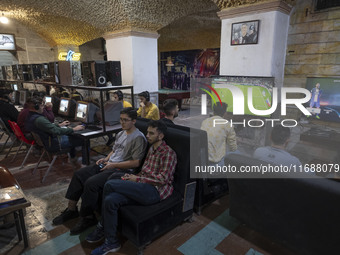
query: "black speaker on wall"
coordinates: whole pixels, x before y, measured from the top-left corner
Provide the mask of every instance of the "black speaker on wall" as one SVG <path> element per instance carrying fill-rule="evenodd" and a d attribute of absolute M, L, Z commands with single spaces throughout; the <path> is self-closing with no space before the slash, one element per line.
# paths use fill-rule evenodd
<path fill-rule="evenodd" d="M 117 86 L 122 85 L 121 70 L 121 65 L 120 61 L 108 61 L 105 63 L 107 78 L 107 80 L 111 82 L 113 86 Z"/>
<path fill-rule="evenodd" d="M 84 83 L 85 86 L 95 86 L 94 77 L 93 73 L 91 69 L 91 63 L 92 65 L 93 61 L 84 61 L 82 64 L 82 71 Z"/>
<path fill-rule="evenodd" d="M 105 64 L 104 60 L 103 62 L 99 61 L 97 61 L 92 63 L 91 64 L 91 69 L 94 74 L 94 78 L 96 86 L 98 87 L 102 87 L 106 86 L 107 78 Z"/>

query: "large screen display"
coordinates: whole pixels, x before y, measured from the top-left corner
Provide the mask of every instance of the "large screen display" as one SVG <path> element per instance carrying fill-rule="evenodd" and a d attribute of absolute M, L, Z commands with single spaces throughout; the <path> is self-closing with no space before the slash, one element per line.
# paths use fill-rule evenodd
<path fill-rule="evenodd" d="M 222 84 L 235 86 L 241 90 L 244 96 L 244 111 L 245 115 L 255 115 L 249 110 L 248 103 L 248 89 L 251 88 L 252 92 L 253 105 L 255 109 L 260 110 L 267 110 L 271 108 L 272 102 L 272 94 L 274 83 L 274 77 L 253 77 L 231 76 L 218 76 L 212 78 L 212 87 L 218 87 L 217 84 L 224 85 Z M 227 112 L 233 112 L 233 96 L 230 90 L 225 88 L 215 88 L 220 97 L 222 102 L 228 103 Z"/>
<path fill-rule="evenodd" d="M 312 94 L 311 99 L 306 106 L 308 111 L 312 114 L 309 118 L 324 120 L 325 121 L 340 122 L 340 78 L 307 78 L 306 89 L 310 90 L 311 94 Z"/>

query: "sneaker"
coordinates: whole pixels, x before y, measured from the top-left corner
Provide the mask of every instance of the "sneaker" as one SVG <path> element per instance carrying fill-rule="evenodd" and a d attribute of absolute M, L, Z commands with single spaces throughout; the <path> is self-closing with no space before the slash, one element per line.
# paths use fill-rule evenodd
<path fill-rule="evenodd" d="M 76 235 L 81 233 L 85 230 L 92 226 L 96 225 L 97 224 L 97 220 L 95 216 L 91 217 L 93 218 L 84 218 L 82 217 L 78 223 L 70 230 L 70 234 L 72 235 Z"/>
<path fill-rule="evenodd" d="M 90 243 L 93 243 L 101 241 L 105 237 L 104 228 L 99 224 L 98 224 L 95 230 L 86 237 L 86 241 Z"/>
<path fill-rule="evenodd" d="M 106 255 L 108 253 L 113 252 L 117 252 L 121 247 L 121 245 L 117 242 L 113 244 L 110 243 L 106 240 L 103 245 L 95 249 L 91 252 L 91 255 Z"/>
<path fill-rule="evenodd" d="M 53 219 L 53 223 L 54 225 L 58 225 L 62 224 L 67 221 L 75 218 L 79 217 L 79 215 L 77 207 L 75 211 L 69 210 L 67 207 L 60 215 Z"/>

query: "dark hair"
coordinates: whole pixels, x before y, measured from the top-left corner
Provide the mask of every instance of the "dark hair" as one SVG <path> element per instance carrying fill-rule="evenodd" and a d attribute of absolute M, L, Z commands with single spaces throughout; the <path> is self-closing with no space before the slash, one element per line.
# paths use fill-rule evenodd
<path fill-rule="evenodd" d="M 222 106 L 219 102 L 217 103 L 213 106 L 213 108 L 214 114 L 219 116 L 224 117 L 222 116 L 226 113 L 228 105 L 226 103 L 222 102 Z"/>
<path fill-rule="evenodd" d="M 165 135 L 166 130 L 167 132 L 167 127 L 165 123 L 161 120 L 152 120 L 148 122 L 148 127 L 157 128 L 157 131 L 164 134 Z"/>
<path fill-rule="evenodd" d="M 8 99 L 8 95 L 14 91 L 10 89 L 0 89 L 0 97 L 3 98 Z"/>
<path fill-rule="evenodd" d="M 35 91 L 34 91 L 32 96 L 35 97 L 41 97 L 42 98 L 46 96 L 46 93 L 45 92 Z"/>
<path fill-rule="evenodd" d="M 121 114 L 125 114 L 129 116 L 129 118 L 133 119 L 131 120 L 136 120 L 137 118 L 137 111 L 135 109 L 131 107 L 126 107 L 128 108 L 123 108 L 120 113 Z"/>
<path fill-rule="evenodd" d="M 119 90 L 112 93 L 117 95 L 119 100 L 123 100 L 123 93 Z"/>
<path fill-rule="evenodd" d="M 39 106 L 43 103 L 43 98 L 38 96 L 36 96 L 29 98 L 26 102 L 28 105 L 29 109 L 32 109 L 39 110 Z"/>
<path fill-rule="evenodd" d="M 150 95 L 148 91 L 144 91 L 140 93 L 139 92 L 138 96 L 143 97 L 148 101 L 150 101 Z"/>
<path fill-rule="evenodd" d="M 176 109 L 177 104 L 178 106 L 178 101 L 175 99 L 169 99 L 164 102 L 163 107 L 164 112 L 167 116 L 172 114 L 171 113 L 171 112 Z"/>
<path fill-rule="evenodd" d="M 290 135 L 290 130 L 288 127 L 284 127 L 280 125 L 276 125 L 272 130 L 271 135 L 271 139 L 274 144 L 278 145 L 282 145 L 289 139 Z"/>

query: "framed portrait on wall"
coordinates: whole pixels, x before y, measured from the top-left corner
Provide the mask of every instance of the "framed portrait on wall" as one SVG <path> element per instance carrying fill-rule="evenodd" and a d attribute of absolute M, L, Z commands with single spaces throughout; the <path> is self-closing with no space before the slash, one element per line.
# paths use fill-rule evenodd
<path fill-rule="evenodd" d="M 13 34 L 6 34 L 0 33 L 0 50 L 12 51 L 16 50 L 15 38 Z"/>
<path fill-rule="evenodd" d="M 248 21 L 236 23 L 232 23 L 231 32 L 231 44 L 232 46 L 237 45 L 256 44 L 258 43 L 259 29 L 259 20 L 251 20 L 253 21 Z"/>

